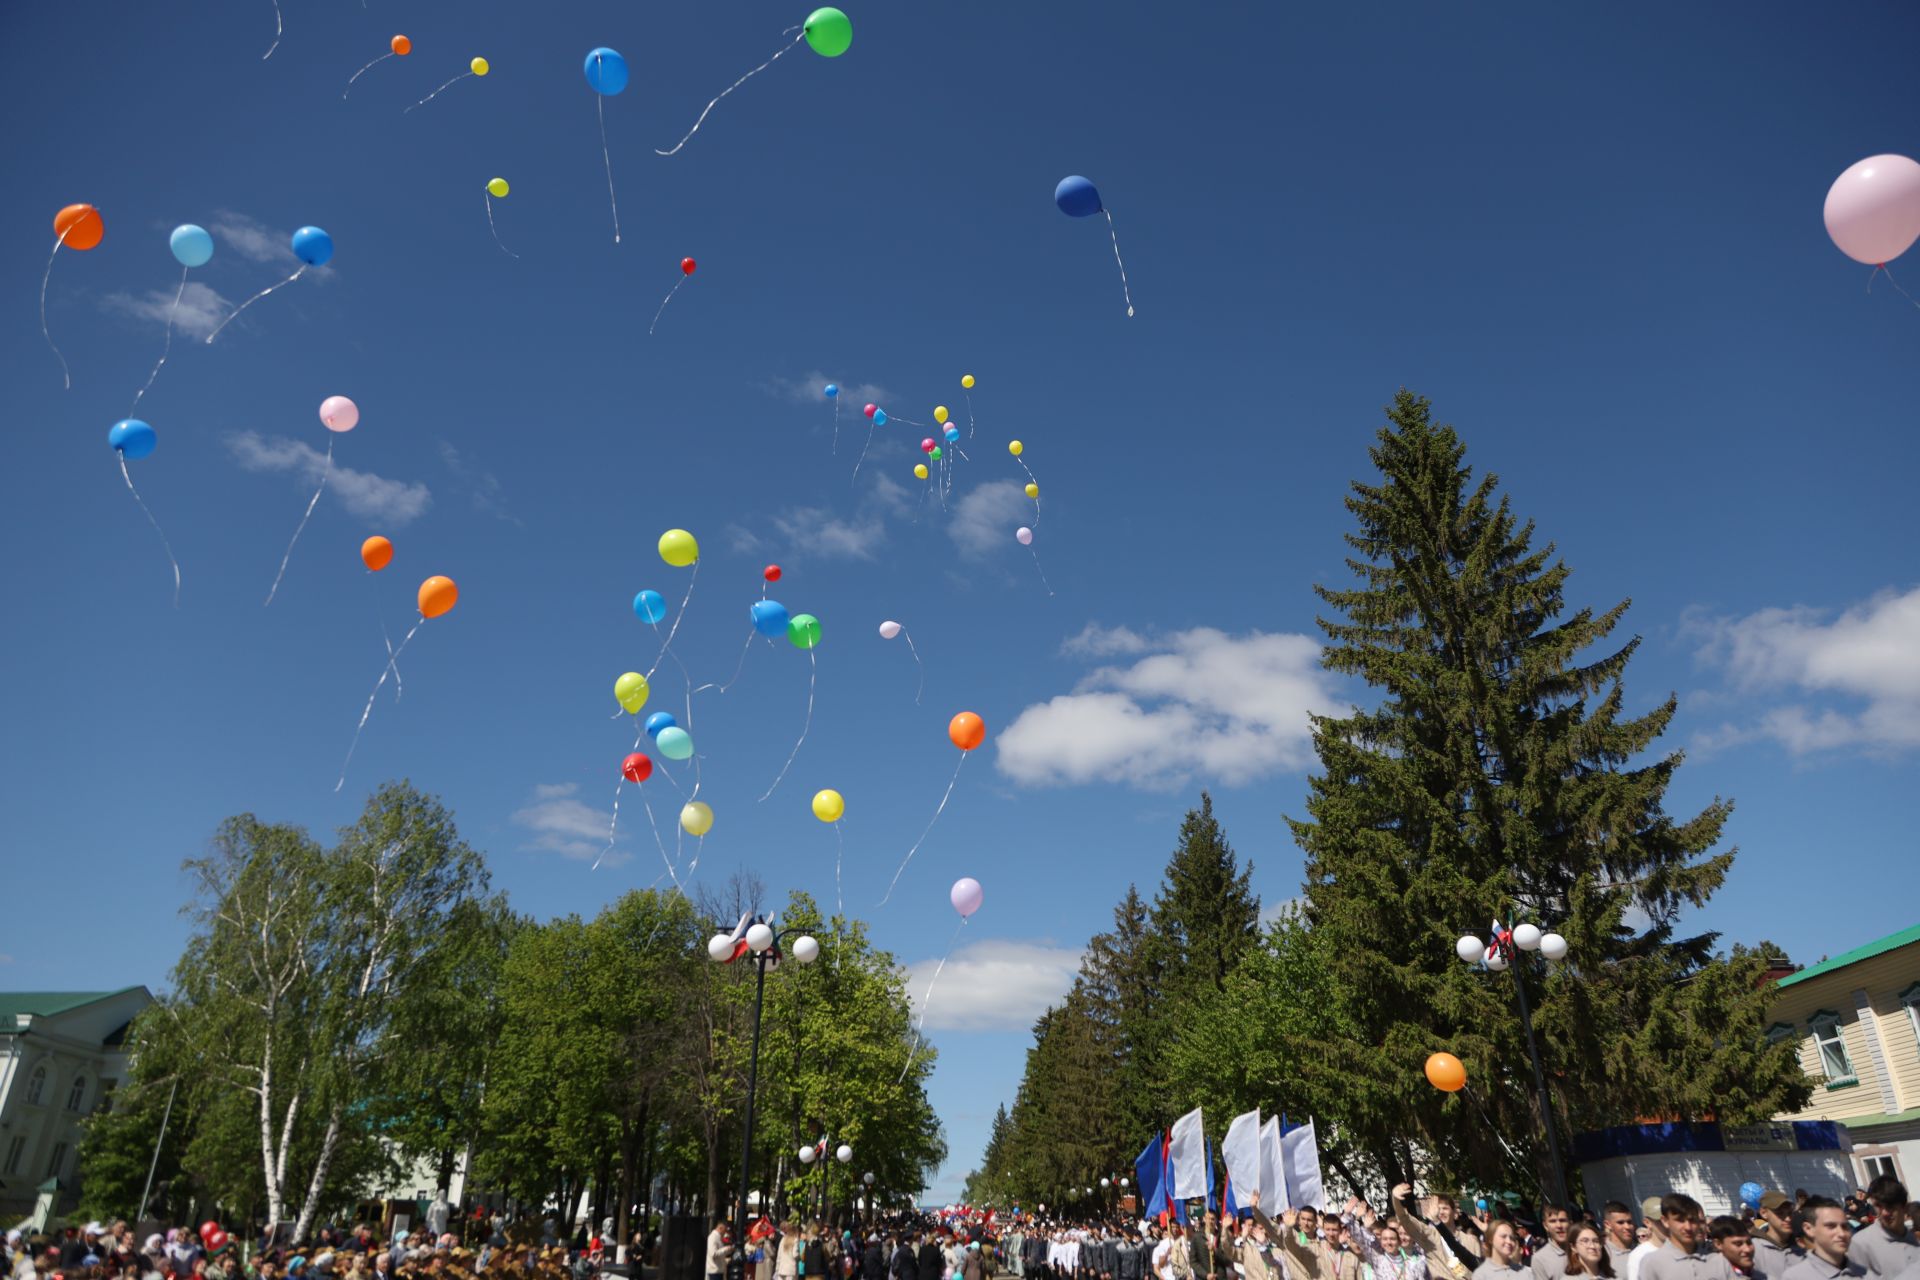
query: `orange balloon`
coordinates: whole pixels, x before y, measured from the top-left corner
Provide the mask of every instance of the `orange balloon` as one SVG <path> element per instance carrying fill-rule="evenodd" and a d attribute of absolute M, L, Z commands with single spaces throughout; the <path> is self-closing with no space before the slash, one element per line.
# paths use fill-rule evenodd
<path fill-rule="evenodd" d="M 362 543 L 361 556 L 368 569 L 376 572 L 383 569 L 391 562 L 393 555 L 393 547 L 389 539 L 383 536 L 376 535 L 368 538 Z"/>
<path fill-rule="evenodd" d="M 412 45 L 410 39 L 406 35 L 398 34 L 391 39 L 390 46 L 394 55 L 405 56 L 411 52 Z"/>
<path fill-rule="evenodd" d="M 949 725 L 949 737 L 956 747 L 964 751 L 969 751 L 981 745 L 986 735 L 986 727 L 981 717 L 974 712 L 962 712 L 953 717 Z"/>
<path fill-rule="evenodd" d="M 1458 1092 L 1465 1086 L 1467 1079 L 1465 1067 L 1457 1057 L 1448 1052 L 1436 1052 L 1427 1059 L 1425 1065 L 1425 1075 L 1430 1084 L 1442 1091 L 1450 1093 Z"/>
<path fill-rule="evenodd" d="M 421 585 L 418 594 L 418 611 L 426 618 L 435 618 L 444 615 L 454 607 L 458 598 L 458 590 L 452 579 L 438 575 L 427 578 Z"/>
<path fill-rule="evenodd" d="M 65 247 L 83 251 L 92 249 L 100 243 L 104 234 L 104 225 L 99 211 L 91 204 L 77 203 L 62 208 L 56 215 L 53 222 L 55 232 Z"/>

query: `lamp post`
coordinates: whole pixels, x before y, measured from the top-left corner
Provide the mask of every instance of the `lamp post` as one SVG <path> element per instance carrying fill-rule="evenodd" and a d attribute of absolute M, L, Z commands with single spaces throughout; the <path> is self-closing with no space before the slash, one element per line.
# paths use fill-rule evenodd
<path fill-rule="evenodd" d="M 1534 924 L 1524 923 L 1507 930 L 1496 925 L 1492 938 L 1485 941 L 1470 933 L 1459 938 L 1455 947 L 1457 958 L 1469 965 L 1480 965 L 1492 973 L 1506 970 L 1516 960 L 1527 963 L 1522 953 L 1537 953 L 1547 961 L 1560 961 L 1568 952 L 1568 942 L 1558 932 L 1544 931 Z M 1523 975 L 1515 972 L 1514 981 L 1518 1009 L 1526 1041 L 1537 1100 L 1546 1135 L 1555 1203 L 1563 1207 L 1568 1205 L 1565 1176 L 1558 1144 L 1554 1115 L 1532 1025 Z"/>
<path fill-rule="evenodd" d="M 769 966 L 779 964 L 782 936 L 763 915 L 744 915 L 732 934 L 716 933 L 708 942 L 708 954 L 715 963 L 730 964 L 743 957 L 750 957 L 756 968 L 753 1026 L 739 1189 L 734 1216 L 734 1242 L 727 1269 L 728 1280 L 743 1280 L 745 1273 L 745 1245 L 747 1206 L 754 1135 L 756 1093 L 765 979 Z M 792 957 L 803 965 L 812 963 L 819 954 L 819 943 L 811 935 L 802 934 L 792 939 Z"/>

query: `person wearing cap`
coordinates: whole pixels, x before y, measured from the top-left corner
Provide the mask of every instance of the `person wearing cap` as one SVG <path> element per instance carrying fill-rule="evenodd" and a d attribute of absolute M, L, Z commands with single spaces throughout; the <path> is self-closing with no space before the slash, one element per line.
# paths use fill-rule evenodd
<path fill-rule="evenodd" d="M 1794 1223 L 1795 1205 L 1792 1199 L 1778 1190 L 1769 1190 L 1761 1196 L 1756 1217 L 1756 1229 L 1752 1234 L 1755 1274 L 1763 1280 L 1783 1280 L 1786 1271 L 1807 1256 L 1797 1238 Z"/>
<path fill-rule="evenodd" d="M 1904 1185 L 1890 1175 L 1880 1175 L 1866 1189 L 1865 1201 L 1874 1219 L 1854 1233 L 1848 1253 L 1849 1258 L 1863 1266 L 1869 1275 L 1890 1280 L 1920 1263 L 1920 1248 L 1907 1222 L 1908 1195 Z"/>
<path fill-rule="evenodd" d="M 1645 1260 L 1665 1245 L 1667 1241 L 1661 1222 L 1661 1197 L 1651 1196 L 1641 1202 L 1641 1215 L 1642 1229 L 1647 1233 L 1629 1255 L 1625 1280 L 1639 1280 L 1641 1267 Z"/>
<path fill-rule="evenodd" d="M 1843 1276 L 1860 1280 L 1867 1274 L 1862 1266 L 1848 1257 L 1853 1234 L 1844 1209 L 1839 1203 L 1827 1197 L 1811 1196 L 1801 1206 L 1797 1214 L 1808 1255 L 1785 1272 L 1785 1280 L 1833 1280 Z"/>

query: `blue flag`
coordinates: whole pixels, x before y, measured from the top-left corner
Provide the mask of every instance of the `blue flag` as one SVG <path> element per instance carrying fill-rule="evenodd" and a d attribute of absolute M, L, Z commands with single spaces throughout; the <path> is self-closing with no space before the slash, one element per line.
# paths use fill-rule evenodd
<path fill-rule="evenodd" d="M 1150 1140 L 1135 1162 L 1136 1180 L 1141 1199 L 1141 1216 L 1149 1218 L 1157 1217 L 1168 1209 L 1165 1189 L 1163 1136 L 1157 1132 Z"/>

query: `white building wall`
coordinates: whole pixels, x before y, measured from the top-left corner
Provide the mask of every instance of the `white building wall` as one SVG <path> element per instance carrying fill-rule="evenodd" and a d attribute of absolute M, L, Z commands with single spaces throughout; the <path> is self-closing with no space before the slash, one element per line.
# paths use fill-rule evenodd
<path fill-rule="evenodd" d="M 1743 1152 L 1711 1151 L 1655 1153 L 1614 1157 L 1581 1165 L 1589 1205 L 1597 1210 L 1606 1200 L 1617 1200 L 1636 1209 L 1646 1197 L 1678 1192 L 1694 1197 L 1710 1217 L 1736 1211 L 1739 1187 L 1748 1180 L 1791 1195 L 1797 1189 L 1838 1198 L 1846 1195 L 1855 1184 L 1851 1158 L 1841 1151 Z"/>

